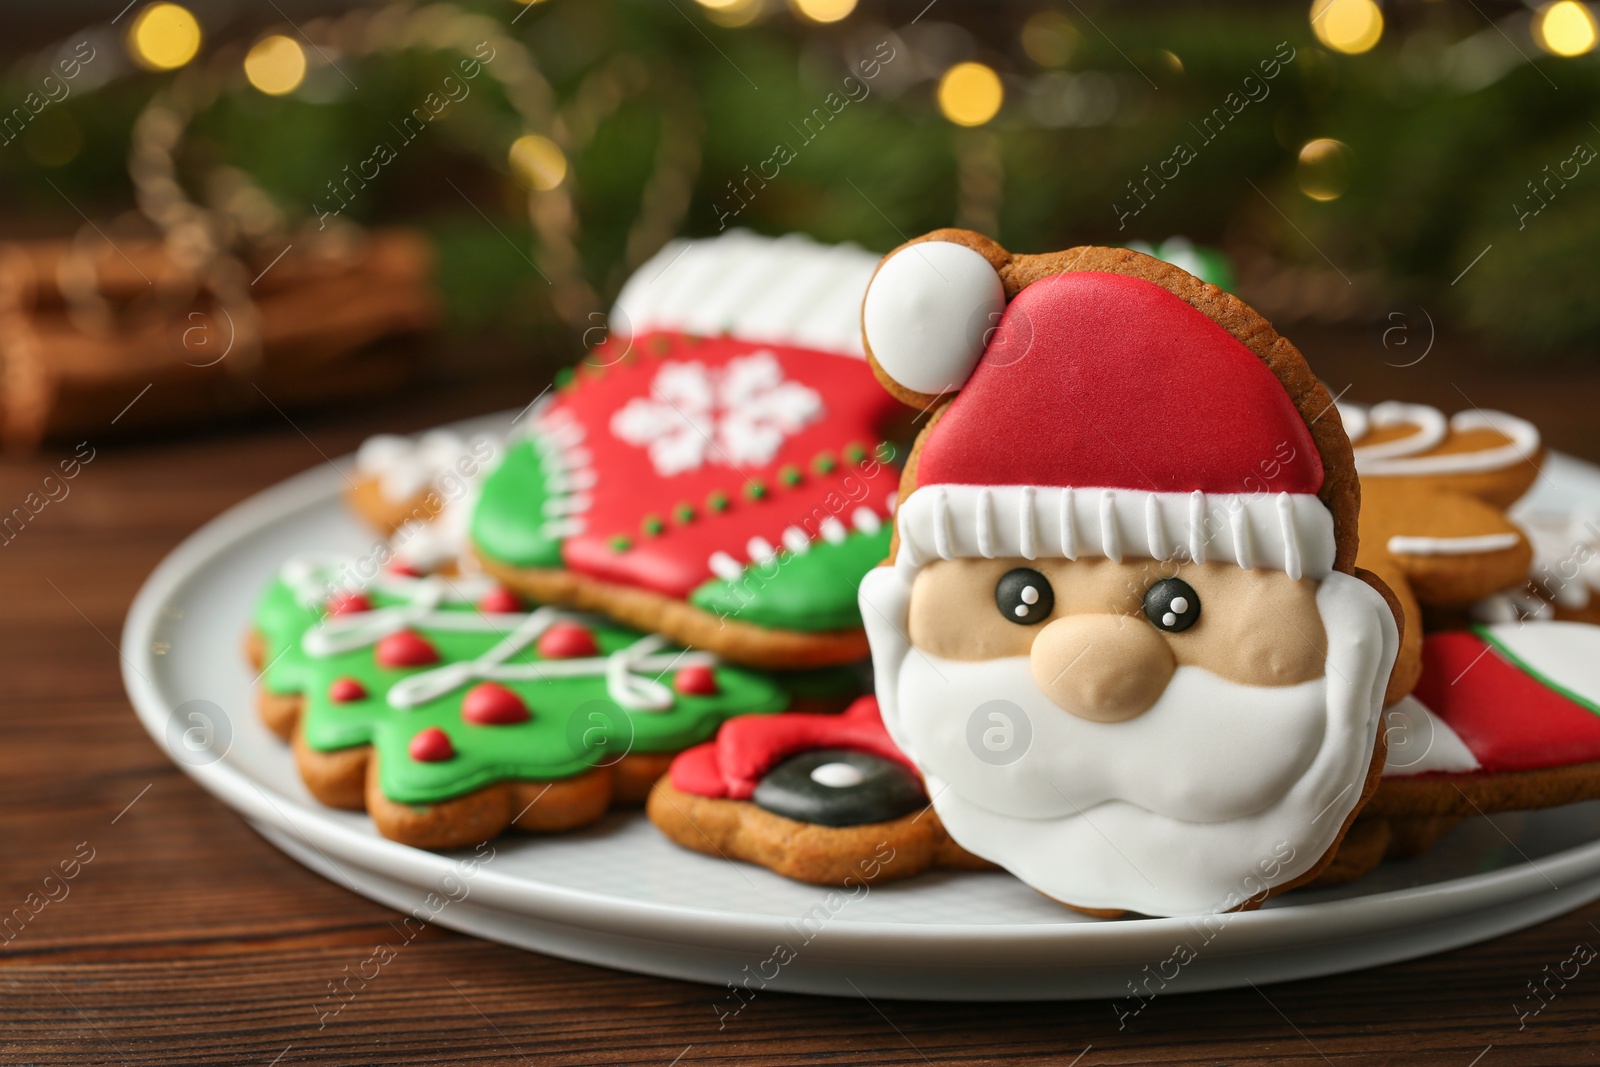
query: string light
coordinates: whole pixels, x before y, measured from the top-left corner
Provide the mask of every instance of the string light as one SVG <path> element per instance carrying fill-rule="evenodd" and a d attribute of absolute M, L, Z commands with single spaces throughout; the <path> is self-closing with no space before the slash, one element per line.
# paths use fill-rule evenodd
<path fill-rule="evenodd" d="M 1332 50 L 1346 54 L 1361 54 L 1373 48 L 1381 38 L 1384 27 L 1383 14 L 1374 0 L 1313 0 L 1310 17 L 1312 29 L 1319 40 Z"/>
<path fill-rule="evenodd" d="M 791 7 L 799 14 L 812 21 L 820 23 L 830 23 L 840 21 L 849 15 L 856 8 L 857 0 L 790 0 Z"/>
<path fill-rule="evenodd" d="M 561 148 L 549 139 L 540 135 L 529 133 L 520 137 L 511 145 L 508 155 L 509 162 L 513 172 L 521 183 L 534 190 L 543 192 L 555 189 L 561 184 L 567 174 L 568 162 Z"/>
<path fill-rule="evenodd" d="M 748 25 L 764 13 L 763 0 L 713 0 L 709 3 L 705 0 L 700 0 L 710 20 L 724 27 L 736 28 Z"/>
<path fill-rule="evenodd" d="M 702 6 L 713 21 L 726 26 L 730 20 L 734 24 L 741 24 L 741 20 L 747 22 L 756 17 L 762 7 L 762 0 L 695 0 Z"/>
<path fill-rule="evenodd" d="M 1346 144 L 1333 138 L 1318 138 L 1307 142 L 1299 151 L 1296 178 L 1300 189 L 1306 196 L 1319 201 L 1337 200 L 1348 188 L 1352 170 L 1353 154 Z"/>
<path fill-rule="evenodd" d="M 282 95 L 290 93 L 304 81 L 307 65 L 305 53 L 297 41 L 282 35 L 271 35 L 255 43 L 246 55 L 243 65 L 247 80 L 257 89 L 269 95 Z"/>
<path fill-rule="evenodd" d="M 174 3 L 153 3 L 140 12 L 129 29 L 128 49 L 132 58 L 141 65 L 151 70 L 172 70 L 182 67 L 192 60 L 199 51 L 201 40 L 200 26 L 194 15 L 184 7 Z"/>
<path fill-rule="evenodd" d="M 958 125 L 971 127 L 985 124 L 998 113 L 1004 98 L 1004 90 L 998 74 L 985 64 L 970 61 L 956 64 L 947 70 L 941 78 L 937 93 L 938 104 L 945 118 Z"/>
<path fill-rule="evenodd" d="M 1600 36 L 1595 17 L 1585 4 L 1571 0 L 1558 0 L 1553 3 L 1546 3 L 1537 10 L 1533 24 L 1533 36 L 1536 43 L 1547 52 L 1561 57 L 1573 57 L 1585 54 L 1594 49 Z"/>

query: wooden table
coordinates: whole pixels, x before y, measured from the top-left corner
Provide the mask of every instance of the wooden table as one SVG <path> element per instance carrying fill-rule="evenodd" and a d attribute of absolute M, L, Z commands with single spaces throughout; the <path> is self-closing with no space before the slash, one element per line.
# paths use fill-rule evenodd
<path fill-rule="evenodd" d="M 408 946 L 337 1017 L 318 1027 L 330 984 L 393 936 L 396 914 L 315 875 L 279 852 L 177 770 L 142 731 L 123 693 L 116 644 L 126 607 L 148 571 L 184 536 L 234 502 L 384 429 L 407 430 L 521 403 L 538 389 L 531 373 L 522 381 L 415 393 L 367 412 L 299 416 L 236 427 L 229 436 L 123 444 L 103 440 L 65 498 L 47 505 L 0 553 L 6 725 L 0 759 L 0 910 L 57 895 L 0 945 L 0 1063 L 640 1063 L 1080 1063 L 1382 1063 L 1493 1067 L 1600 1060 L 1600 963 L 1585 969 L 1521 1030 L 1514 1006 L 1582 942 L 1600 947 L 1600 904 L 1500 939 L 1409 964 L 1280 986 L 1158 998 L 1122 1031 L 1108 1002 L 1004 1005 L 856 1001 L 764 993 L 719 1031 L 713 989 L 544 958 L 431 927 Z M 1540 419 L 1554 445 L 1600 460 L 1600 423 L 1590 409 L 1600 387 L 1596 373 L 1489 373 L 1443 351 L 1413 368 L 1392 368 L 1365 339 L 1295 332 L 1335 391 L 1353 382 L 1352 398 L 1405 397 L 1456 410 L 1475 401 Z M 0 513 L 40 487 L 60 453 L 0 464 Z M 45 881 L 56 867 L 92 852 L 71 882 Z"/>

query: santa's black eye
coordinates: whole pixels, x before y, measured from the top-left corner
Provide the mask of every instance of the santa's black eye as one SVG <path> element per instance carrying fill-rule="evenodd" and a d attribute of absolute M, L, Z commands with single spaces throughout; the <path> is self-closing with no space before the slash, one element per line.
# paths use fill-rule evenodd
<path fill-rule="evenodd" d="M 1022 625 L 1032 625 L 1043 621 L 1051 615 L 1054 601 L 1052 587 L 1043 574 L 1028 568 L 1015 568 L 1001 577 L 995 588 L 995 598 L 998 609 L 1007 620 Z"/>
<path fill-rule="evenodd" d="M 1168 578 L 1157 582 L 1146 592 L 1143 603 L 1143 609 L 1148 619 L 1158 628 L 1167 632 L 1177 633 L 1188 629 L 1198 620 L 1201 609 L 1200 601 L 1194 589 L 1185 581 L 1175 578 Z"/>

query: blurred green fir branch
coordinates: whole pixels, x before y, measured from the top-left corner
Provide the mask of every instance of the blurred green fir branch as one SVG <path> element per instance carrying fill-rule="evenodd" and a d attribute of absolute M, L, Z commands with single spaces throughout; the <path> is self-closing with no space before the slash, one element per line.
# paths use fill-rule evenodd
<path fill-rule="evenodd" d="M 994 12 L 953 5 L 912 26 L 913 10 L 865 3 L 844 23 L 808 27 L 782 10 L 745 28 L 715 26 L 698 5 L 621 0 L 547 0 L 514 25 L 561 98 L 575 92 L 587 74 L 621 53 L 672 64 L 701 107 L 706 140 L 684 230 L 702 236 L 730 224 L 772 233 L 798 230 L 879 250 L 972 213 L 970 167 L 999 175 L 991 207 L 1001 242 L 1020 251 L 1184 236 L 1240 254 L 1262 253 L 1281 269 L 1333 271 L 1450 308 L 1456 328 L 1478 332 L 1512 358 L 1587 353 L 1600 347 L 1600 312 L 1588 256 L 1600 243 L 1600 161 L 1572 165 L 1577 145 L 1600 145 L 1600 58 L 1498 57 L 1485 17 L 1450 5 L 1401 5 L 1380 45 L 1362 56 L 1333 55 L 1315 42 L 1301 4 L 1225 9 L 1094 7 L 1092 30 L 1070 4 L 1054 8 L 1079 29 L 1061 66 L 1040 64 L 1018 40 L 1024 18 L 1051 5 Z M 547 333 L 556 316 L 527 254 L 533 233 L 505 151 L 523 130 L 497 85 L 482 77 L 465 101 L 396 158 L 347 210 L 358 222 L 419 224 L 435 238 L 451 330 Z M 418 49 L 361 63 L 358 92 L 331 80 L 316 92 L 275 99 L 246 89 L 225 94 L 197 120 L 180 158 L 196 168 L 222 162 L 243 169 L 293 216 L 309 219 L 325 185 L 358 161 L 449 71 L 451 57 Z M 20 233 L 77 228 L 76 208 L 102 219 L 133 208 L 125 167 L 130 122 L 163 75 L 129 73 L 51 106 L 0 152 L 0 175 L 11 201 L 0 217 Z M 569 163 L 583 272 L 601 293 L 616 291 L 628 232 L 652 170 L 663 123 L 652 99 L 624 100 Z M 934 92 L 941 69 L 958 60 L 979 59 L 1001 72 L 1008 98 L 999 116 L 975 136 L 941 117 Z M 1302 146 L 1320 137 L 1343 143 L 1348 170 L 1330 200 L 1306 196 Z M 36 72 L 19 67 L 0 87 L 6 101 L 21 100 Z M 1241 92 L 1249 102 L 1224 122 L 1205 120 Z M 886 47 L 893 55 L 871 80 L 860 63 Z M 506 4 L 465 5 L 505 20 Z M 1261 64 L 1278 56 L 1278 73 L 1267 79 Z M 1193 158 L 1170 168 L 1179 144 Z"/>

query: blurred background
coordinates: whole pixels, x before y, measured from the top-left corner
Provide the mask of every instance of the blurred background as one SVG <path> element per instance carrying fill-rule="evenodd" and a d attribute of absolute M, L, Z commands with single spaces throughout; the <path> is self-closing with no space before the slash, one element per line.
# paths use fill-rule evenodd
<path fill-rule="evenodd" d="M 1430 399 L 1451 411 L 1481 402 L 1537 418 L 1553 389 L 1577 400 L 1599 383 L 1600 313 L 1590 258 L 1600 241 L 1600 71 L 1595 10 L 1576 0 L 1333 0 L 1195 4 L 1088 0 L 563 0 L 393 4 L 116 0 L 91 4 L 8 5 L 0 112 L 0 435 L 14 452 L 81 437 L 215 433 L 305 410 L 326 418 L 385 396 L 411 397 L 411 412 L 467 383 L 485 406 L 514 407 L 611 328 L 605 313 L 626 276 L 675 235 L 800 231 L 881 251 L 939 225 L 979 228 L 1017 252 L 1084 244 L 1136 244 L 1238 293 L 1302 346 L 1334 392 L 1356 384 L 1352 399 Z M 1593 418 L 1575 402 L 1544 419 L 1552 442 L 1600 455 Z"/>

